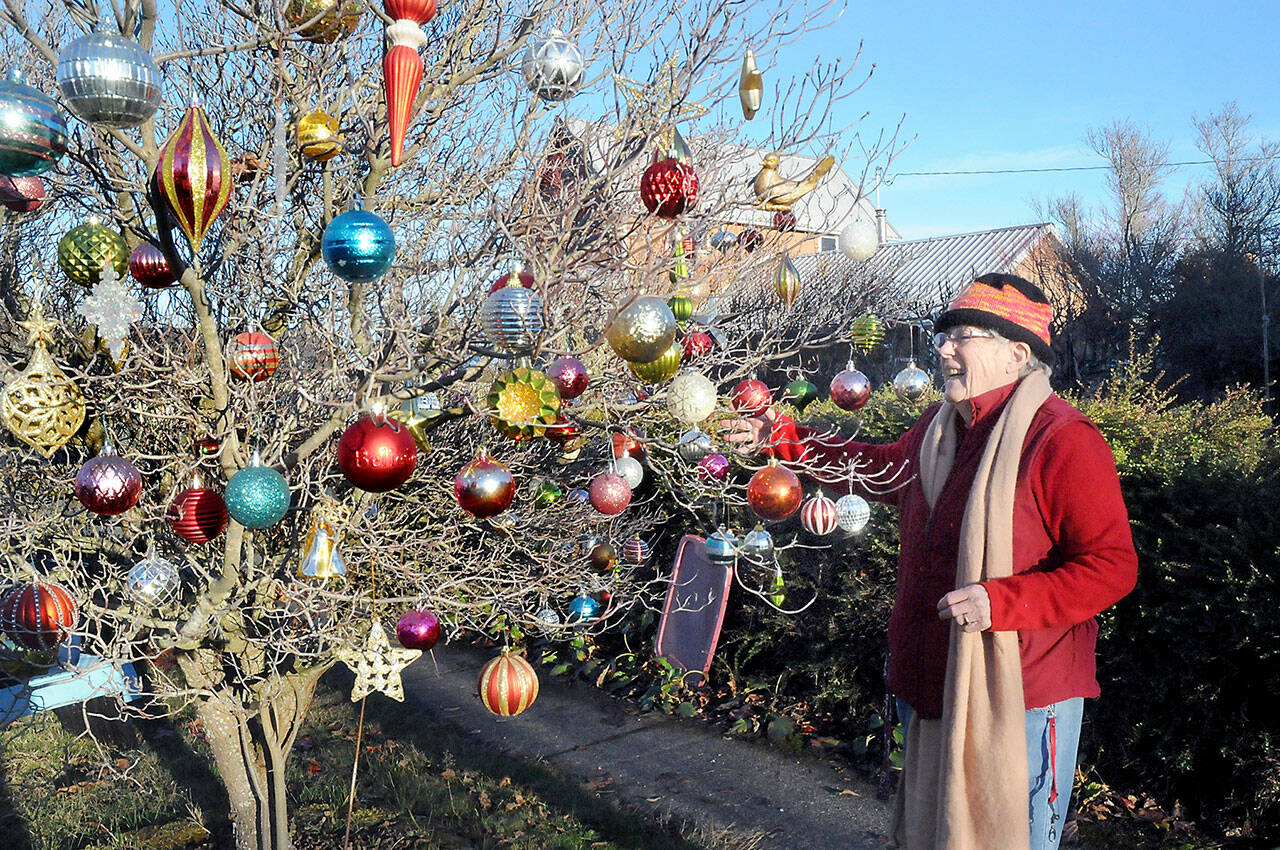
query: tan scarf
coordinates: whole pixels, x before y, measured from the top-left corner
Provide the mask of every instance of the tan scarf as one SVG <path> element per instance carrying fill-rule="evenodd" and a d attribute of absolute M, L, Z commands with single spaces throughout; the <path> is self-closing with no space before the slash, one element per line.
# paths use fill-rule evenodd
<path fill-rule="evenodd" d="M 914 718 L 906 734 L 907 760 L 896 801 L 892 834 L 898 846 L 913 850 L 1022 850 L 1029 847 L 1029 790 L 1025 735 L 1025 710 L 1017 632 L 966 632 L 952 622 L 941 720 Z M 1051 392 L 1046 374 L 1037 371 L 1023 379 L 998 419 L 988 439 L 972 485 L 961 528 L 955 587 L 1011 575 L 1013 504 L 1022 449 L 1032 419 Z M 929 425 L 921 451 L 919 472 L 927 503 L 932 511 L 955 458 L 955 405 L 946 402 Z"/>

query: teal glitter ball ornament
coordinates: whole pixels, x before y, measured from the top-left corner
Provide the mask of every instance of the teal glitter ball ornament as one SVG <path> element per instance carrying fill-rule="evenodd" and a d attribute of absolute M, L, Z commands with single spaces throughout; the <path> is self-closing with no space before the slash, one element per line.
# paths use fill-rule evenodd
<path fill-rule="evenodd" d="M 322 238 L 322 255 L 330 270 L 338 277 L 349 282 L 369 282 L 383 275 L 393 263 L 396 253 L 394 233 L 386 221 L 374 213 L 363 210 L 358 200 L 352 209 L 332 219 L 325 229 Z"/>
<path fill-rule="evenodd" d="M 281 520 L 287 512 L 290 504 L 290 492 L 286 479 L 277 471 L 261 464 L 256 454 L 251 464 L 235 473 L 227 484 L 224 497 L 228 513 L 240 524 L 251 529 L 262 529 L 273 525 Z"/>
<path fill-rule="evenodd" d="M 27 84 L 21 71 L 15 68 L 0 83 L 0 173 L 12 177 L 26 177 L 39 175 L 54 167 L 66 151 L 67 127 L 65 119 L 52 98 L 41 91 Z"/>

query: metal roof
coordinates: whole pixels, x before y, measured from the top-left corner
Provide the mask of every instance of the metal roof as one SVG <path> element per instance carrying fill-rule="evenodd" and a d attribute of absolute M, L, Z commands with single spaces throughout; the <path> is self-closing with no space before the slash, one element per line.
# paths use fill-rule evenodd
<path fill-rule="evenodd" d="M 793 258 L 810 287 L 827 290 L 844 285 L 846 279 L 863 279 L 869 273 L 887 281 L 896 301 L 909 305 L 917 316 L 927 316 L 939 311 L 976 277 L 991 272 L 1012 273 L 1045 238 L 1058 239 L 1052 223 L 1037 223 L 962 234 L 886 243 L 869 260 L 854 262 L 835 250 Z"/>

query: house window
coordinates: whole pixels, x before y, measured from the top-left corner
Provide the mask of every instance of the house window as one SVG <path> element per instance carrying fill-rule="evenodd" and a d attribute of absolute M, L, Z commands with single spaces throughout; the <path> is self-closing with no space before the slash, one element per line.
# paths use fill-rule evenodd
<path fill-rule="evenodd" d="M 824 235 L 820 237 L 820 251 L 825 252 L 835 251 L 837 248 L 837 237 L 833 235 Z"/>

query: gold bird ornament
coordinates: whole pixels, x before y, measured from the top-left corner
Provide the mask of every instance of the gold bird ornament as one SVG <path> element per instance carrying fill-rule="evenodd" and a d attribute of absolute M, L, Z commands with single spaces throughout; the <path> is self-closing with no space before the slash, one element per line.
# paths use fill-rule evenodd
<path fill-rule="evenodd" d="M 813 190 L 834 165 L 834 158 L 830 155 L 823 157 L 805 178 L 798 180 L 782 178 L 777 171 L 780 159 L 776 152 L 765 155 L 761 170 L 754 179 L 753 188 L 757 199 L 756 205 L 767 211 L 789 211 L 792 205 Z"/>
<path fill-rule="evenodd" d="M 0 396 L 0 419 L 13 434 L 48 458 L 71 439 L 83 423 L 86 412 L 85 400 L 77 385 L 59 369 L 46 347 L 53 341 L 52 332 L 56 324 L 44 318 L 41 306 L 36 302 L 29 320 L 19 323 L 30 332 L 28 343 L 33 349 L 28 365 L 19 376 L 7 384 Z"/>
<path fill-rule="evenodd" d="M 763 90 L 762 75 L 757 66 L 753 52 L 749 48 L 745 54 L 742 66 L 739 88 L 739 95 L 742 108 L 745 119 L 749 120 L 753 118 L 761 106 Z"/>

